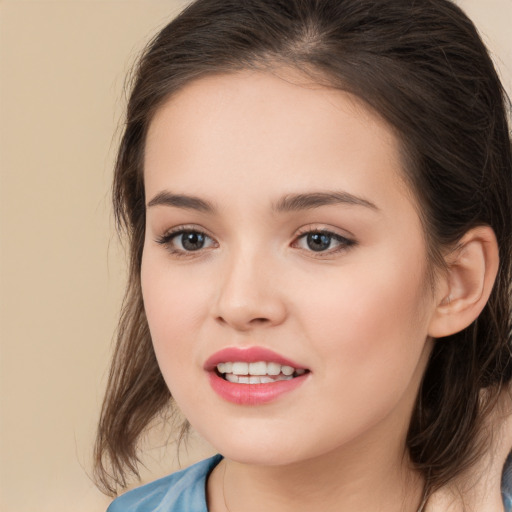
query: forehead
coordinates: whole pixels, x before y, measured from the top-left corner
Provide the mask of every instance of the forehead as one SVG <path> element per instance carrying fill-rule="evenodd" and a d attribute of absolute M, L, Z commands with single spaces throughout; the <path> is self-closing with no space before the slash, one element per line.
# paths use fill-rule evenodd
<path fill-rule="evenodd" d="M 340 188 L 349 193 L 372 196 L 382 203 L 384 187 L 402 196 L 410 194 L 402 179 L 400 151 L 400 142 L 391 128 L 358 98 L 346 92 L 312 83 L 296 72 L 282 69 L 278 72 L 245 71 L 234 74 L 210 76 L 191 83 L 171 97 L 157 112 L 150 126 L 146 142 L 145 163 L 146 188 L 148 196 L 168 187 L 177 188 L 184 187 L 196 194 L 207 194 L 220 184 L 224 184 L 223 193 L 228 194 L 230 183 L 240 193 L 272 192 L 273 184 L 291 193 L 308 189 Z M 261 186 L 262 179 L 268 186 L 265 191 Z M 240 190 L 241 183 L 246 185 L 244 190 Z"/>

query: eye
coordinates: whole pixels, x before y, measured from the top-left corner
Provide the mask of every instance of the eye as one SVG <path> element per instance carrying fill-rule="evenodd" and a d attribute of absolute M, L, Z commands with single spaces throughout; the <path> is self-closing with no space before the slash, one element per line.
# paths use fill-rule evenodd
<path fill-rule="evenodd" d="M 305 250 L 320 253 L 324 252 L 329 253 L 335 253 L 347 249 L 357 243 L 355 241 L 329 231 L 323 230 L 311 230 L 300 235 L 294 245 L 295 246 Z"/>
<path fill-rule="evenodd" d="M 197 230 L 178 228 L 175 230 L 167 233 L 155 241 L 158 243 L 165 246 L 172 254 L 183 255 L 190 253 L 196 252 L 215 246 L 214 240 L 203 232 Z"/>

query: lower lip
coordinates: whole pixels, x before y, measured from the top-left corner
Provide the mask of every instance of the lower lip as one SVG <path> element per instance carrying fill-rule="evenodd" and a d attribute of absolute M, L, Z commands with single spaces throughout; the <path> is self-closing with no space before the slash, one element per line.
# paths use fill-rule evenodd
<path fill-rule="evenodd" d="M 308 373 L 291 379 L 262 384 L 245 384 L 231 383 L 220 376 L 214 371 L 209 372 L 210 383 L 214 391 L 222 398 L 230 402 L 240 405 L 258 405 L 270 402 L 275 400 L 282 395 L 291 392 L 303 383 L 307 377 Z"/>

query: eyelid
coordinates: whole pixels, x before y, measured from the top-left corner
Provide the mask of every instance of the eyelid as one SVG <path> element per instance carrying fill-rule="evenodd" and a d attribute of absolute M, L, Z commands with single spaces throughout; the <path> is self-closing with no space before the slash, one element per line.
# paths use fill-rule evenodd
<path fill-rule="evenodd" d="M 327 227 L 324 225 L 308 225 L 299 229 L 295 235 L 290 247 L 297 248 L 316 258 L 326 258 L 334 256 L 339 253 L 347 251 L 358 243 L 351 234 L 348 235 L 340 234 L 336 228 Z M 190 257 L 197 257 L 201 255 L 206 251 L 220 246 L 213 236 L 209 234 L 207 230 L 200 226 L 194 225 L 179 225 L 165 231 L 162 235 L 156 237 L 155 242 L 165 247 L 166 250 L 174 256 L 185 258 Z M 198 249 L 194 251 L 189 251 L 180 249 L 173 247 L 171 243 L 173 239 L 181 234 L 191 232 L 198 233 L 209 239 L 213 242 L 211 246 Z M 327 249 L 324 251 L 316 251 L 298 247 L 299 240 L 310 234 L 323 234 L 338 242 L 336 247 Z"/>
<path fill-rule="evenodd" d="M 339 253 L 347 251 L 358 244 L 358 243 L 352 234 L 348 235 L 341 234 L 333 228 L 323 226 L 309 226 L 300 228 L 292 243 L 292 247 L 297 247 L 299 240 L 310 234 L 324 234 L 339 242 L 339 245 L 334 248 L 323 251 L 316 251 L 305 249 L 302 250 L 312 256 L 318 258 L 326 258 L 330 256 L 334 256 Z"/>
<path fill-rule="evenodd" d="M 172 240 L 180 235 L 180 234 L 193 232 L 200 234 L 213 241 L 213 246 L 218 248 L 218 244 L 214 237 L 208 233 L 205 229 L 196 225 L 179 225 L 167 230 L 163 234 L 156 237 L 155 242 L 165 247 L 168 252 L 177 257 L 196 257 L 202 254 L 211 247 L 202 248 L 195 251 L 189 251 L 177 249 L 171 245 Z"/>
<path fill-rule="evenodd" d="M 313 223 L 301 227 L 297 229 L 297 237 L 301 235 L 314 232 L 315 233 L 325 233 L 330 234 L 341 237 L 348 240 L 352 240 L 356 237 L 347 230 L 321 223 L 317 224 Z"/>

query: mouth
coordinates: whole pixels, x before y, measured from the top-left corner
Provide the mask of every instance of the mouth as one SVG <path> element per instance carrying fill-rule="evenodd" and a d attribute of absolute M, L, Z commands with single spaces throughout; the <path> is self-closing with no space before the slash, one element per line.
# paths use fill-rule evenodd
<path fill-rule="evenodd" d="M 206 362 L 204 368 L 210 376 L 210 384 L 214 391 L 223 399 L 238 405 L 258 405 L 276 401 L 283 395 L 290 393 L 302 385 L 307 381 L 311 371 L 297 363 L 263 347 L 229 347 L 212 355 Z"/>
<path fill-rule="evenodd" d="M 303 375 L 310 371 L 303 368 L 297 368 L 271 361 L 258 361 L 254 362 L 236 361 L 221 362 L 217 364 L 214 370 L 218 376 L 229 382 L 239 384 L 270 384 L 281 381 L 287 381 Z"/>

